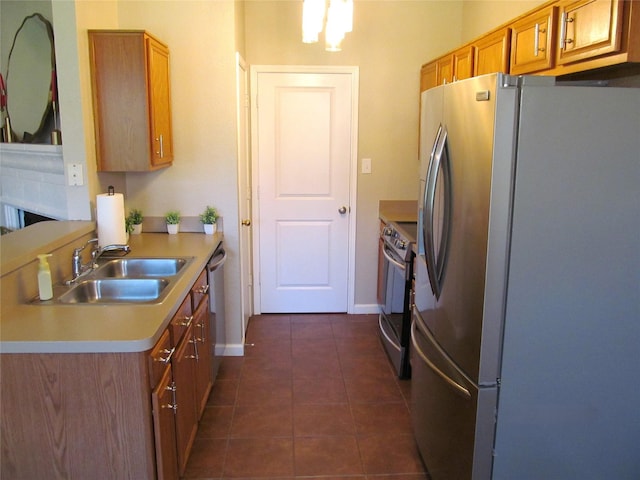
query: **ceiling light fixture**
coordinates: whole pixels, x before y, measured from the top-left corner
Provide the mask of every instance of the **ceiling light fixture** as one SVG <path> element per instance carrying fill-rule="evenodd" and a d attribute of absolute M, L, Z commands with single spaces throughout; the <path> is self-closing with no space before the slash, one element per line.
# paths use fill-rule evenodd
<path fill-rule="evenodd" d="M 327 0 L 303 0 L 302 39 L 304 43 L 313 43 L 318 42 L 320 32 L 325 27 L 325 44 L 327 51 L 341 51 L 341 43 L 347 33 L 352 32 L 353 22 L 353 0 L 328 0 L 328 11 L 327 8 Z M 325 26 L 325 12 L 327 17 Z"/>

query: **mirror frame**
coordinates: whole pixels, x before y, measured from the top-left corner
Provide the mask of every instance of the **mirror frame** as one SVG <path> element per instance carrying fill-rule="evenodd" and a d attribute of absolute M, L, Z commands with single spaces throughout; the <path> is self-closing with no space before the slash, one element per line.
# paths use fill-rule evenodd
<path fill-rule="evenodd" d="M 58 92 L 52 92 L 52 88 L 56 88 L 57 78 L 56 66 L 55 47 L 53 29 L 51 22 L 39 13 L 34 13 L 25 17 L 16 32 L 13 39 L 12 45 L 9 51 L 7 62 L 6 80 L 7 92 L 7 105 L 6 105 L 8 117 L 11 118 L 10 111 L 10 97 L 9 92 L 11 64 L 11 59 L 16 42 L 22 29 L 29 19 L 35 18 L 39 20 L 44 24 L 50 44 L 51 52 L 51 78 L 49 86 L 48 99 L 38 128 L 33 132 L 22 132 L 19 134 L 11 127 L 13 138 L 20 138 L 20 143 L 45 143 L 40 140 L 49 122 L 49 116 L 57 114 L 52 104 L 54 96 Z M 29 134 L 27 139 L 25 133 Z"/>

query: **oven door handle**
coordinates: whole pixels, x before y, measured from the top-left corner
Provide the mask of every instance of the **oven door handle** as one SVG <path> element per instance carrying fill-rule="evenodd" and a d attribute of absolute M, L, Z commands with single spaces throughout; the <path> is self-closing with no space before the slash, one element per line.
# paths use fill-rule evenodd
<path fill-rule="evenodd" d="M 390 263 L 404 271 L 406 268 L 405 264 L 397 261 L 396 259 L 392 258 L 388 252 L 387 246 L 383 244 L 383 247 L 382 252 L 384 256 Z"/>

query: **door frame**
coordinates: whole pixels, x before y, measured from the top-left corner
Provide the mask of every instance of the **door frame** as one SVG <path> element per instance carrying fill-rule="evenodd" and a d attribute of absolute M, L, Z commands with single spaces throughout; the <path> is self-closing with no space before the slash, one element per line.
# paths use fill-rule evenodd
<path fill-rule="evenodd" d="M 247 219 L 251 222 L 252 217 L 251 208 L 252 204 L 251 193 L 251 185 L 252 181 L 249 175 L 251 166 L 250 153 L 251 149 L 250 140 L 250 116 L 249 73 L 247 64 L 240 53 L 236 51 L 236 96 L 237 118 L 237 146 L 239 166 L 238 171 L 238 198 L 239 202 L 238 211 L 240 262 L 240 284 L 241 338 L 243 346 L 245 342 L 245 337 L 249 317 L 254 314 L 253 301 L 252 251 L 252 226 L 242 224 Z M 247 229 L 248 240 L 247 245 L 243 240 L 243 229 Z M 248 213 L 245 209 L 244 203 L 248 203 Z M 243 111 L 245 112 L 243 121 Z"/>
<path fill-rule="evenodd" d="M 260 273 L 260 242 L 259 177 L 258 152 L 257 141 L 258 137 L 257 110 L 258 106 L 257 89 L 258 75 L 262 73 L 284 73 L 301 74 L 305 73 L 324 74 L 349 74 L 351 78 L 351 144 L 349 164 L 349 214 L 348 241 L 347 304 L 347 313 L 355 313 L 355 257 L 357 210 L 357 178 L 358 120 L 359 90 L 359 66 L 311 66 L 289 65 L 252 65 L 250 69 L 251 79 L 250 83 L 251 99 L 251 136 L 252 214 L 253 225 L 257 227 L 252 231 L 253 249 L 253 272 L 254 314 L 261 314 L 260 300 L 261 296 Z"/>

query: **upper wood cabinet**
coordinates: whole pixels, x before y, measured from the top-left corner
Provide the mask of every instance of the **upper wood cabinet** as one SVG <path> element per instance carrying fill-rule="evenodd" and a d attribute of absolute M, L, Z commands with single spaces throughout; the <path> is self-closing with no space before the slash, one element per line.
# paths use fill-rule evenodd
<path fill-rule="evenodd" d="M 98 171 L 149 171 L 172 165 L 173 151 L 169 67 L 169 52 L 168 47 L 144 31 L 89 30 L 90 58 Z"/>
<path fill-rule="evenodd" d="M 426 64 L 421 67 L 420 78 L 420 90 L 421 92 L 438 85 L 437 78 L 437 67 L 436 62 L 431 62 Z"/>
<path fill-rule="evenodd" d="M 466 46 L 421 67 L 421 91 L 440 85 L 472 77 L 473 73 L 474 55 L 475 47 L 471 46 Z"/>
<path fill-rule="evenodd" d="M 524 74 L 552 68 L 554 64 L 554 53 L 557 11 L 557 7 L 548 7 L 517 21 L 511 25 L 511 48 L 509 73 L 514 74 Z"/>
<path fill-rule="evenodd" d="M 508 28 L 504 28 L 477 40 L 473 43 L 474 47 L 474 54 L 473 75 L 476 76 L 498 72 L 507 73 L 509 66 L 510 36 L 512 31 Z"/>
<path fill-rule="evenodd" d="M 473 65 L 474 63 L 474 56 L 475 46 L 466 46 L 454 52 L 452 56 L 453 66 L 453 80 L 461 80 L 472 77 L 474 73 Z"/>
<path fill-rule="evenodd" d="M 560 32 L 557 53 L 559 65 L 565 64 L 619 51 L 621 47 L 621 24 L 623 8 L 623 2 L 619 0 L 573 0 L 561 2 L 559 6 Z"/>
<path fill-rule="evenodd" d="M 517 75 L 524 74 L 551 75 L 568 78 L 608 79 L 616 76 L 614 69 L 602 67 L 630 67 L 636 71 L 640 62 L 640 0 L 550 0 L 537 8 L 441 57 L 423 65 L 421 72 L 421 91 L 446 82 L 467 78 L 464 74 L 471 63 L 473 76 L 499 72 Z"/>
<path fill-rule="evenodd" d="M 453 55 L 448 55 L 439 59 L 438 59 L 436 63 L 437 67 L 437 84 L 441 85 L 452 82 L 454 77 L 453 60 Z"/>

